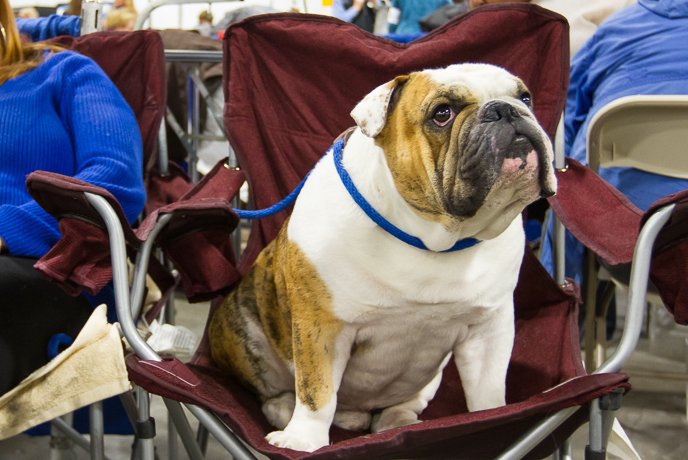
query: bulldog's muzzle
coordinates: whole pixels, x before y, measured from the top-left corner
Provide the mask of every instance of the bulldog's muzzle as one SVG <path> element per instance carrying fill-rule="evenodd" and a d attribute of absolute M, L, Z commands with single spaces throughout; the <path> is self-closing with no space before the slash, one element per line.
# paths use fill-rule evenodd
<path fill-rule="evenodd" d="M 495 138 L 496 154 L 500 159 L 519 158 L 522 162 L 521 168 L 526 168 L 526 158 L 530 152 L 536 151 L 538 163 L 538 177 L 542 197 L 554 196 L 555 190 L 550 189 L 546 179 L 547 168 L 549 167 L 547 155 L 547 141 L 542 130 L 534 120 L 530 112 L 519 108 L 512 104 L 504 101 L 491 101 L 484 106 L 479 115 L 481 124 L 485 124 L 486 134 Z"/>
<path fill-rule="evenodd" d="M 468 126 L 467 143 L 470 147 L 464 153 L 460 170 L 464 181 L 472 182 L 477 190 L 486 196 L 497 180 L 506 160 L 520 159 L 520 169 L 525 169 L 529 161 L 536 161 L 540 196 L 547 197 L 555 194 L 547 177 L 552 166 L 548 157 L 548 148 L 549 142 L 544 132 L 537 123 L 528 109 L 503 100 L 494 100 L 487 103 L 479 109 L 472 124 Z"/>

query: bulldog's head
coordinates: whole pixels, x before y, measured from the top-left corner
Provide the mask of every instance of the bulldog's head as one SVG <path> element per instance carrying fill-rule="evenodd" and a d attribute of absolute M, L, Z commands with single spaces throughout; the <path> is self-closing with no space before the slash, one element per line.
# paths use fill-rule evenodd
<path fill-rule="evenodd" d="M 480 234 L 485 238 L 496 236 L 530 203 L 541 196 L 552 196 L 556 190 L 551 141 L 533 116 L 531 94 L 522 81 L 502 68 L 485 64 L 460 64 L 441 69 L 426 70 L 399 77 L 375 89 L 358 104 L 351 113 L 359 128 L 383 150 L 398 191 L 414 210 L 425 218 L 441 222 L 449 227 L 460 225 L 464 234 Z"/>

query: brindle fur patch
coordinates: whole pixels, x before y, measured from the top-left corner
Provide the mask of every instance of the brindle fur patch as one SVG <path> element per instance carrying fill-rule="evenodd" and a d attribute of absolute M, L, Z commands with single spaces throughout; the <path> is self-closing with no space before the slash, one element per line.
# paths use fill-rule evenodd
<path fill-rule="evenodd" d="M 264 398 L 275 396 L 268 391 L 269 383 L 264 381 L 265 370 L 269 367 L 266 361 L 266 354 L 247 333 L 249 323 L 259 324 L 272 349 L 283 361 L 294 361 L 297 397 L 312 410 L 316 410 L 328 402 L 334 391 L 332 379 L 332 361 L 334 357 L 336 338 L 342 326 L 331 310 L 331 295 L 312 264 L 305 256 L 297 245 L 287 240 L 286 223 L 275 241 L 264 249 L 249 272 L 213 315 L 209 330 L 212 355 L 217 364 L 240 379 Z"/>

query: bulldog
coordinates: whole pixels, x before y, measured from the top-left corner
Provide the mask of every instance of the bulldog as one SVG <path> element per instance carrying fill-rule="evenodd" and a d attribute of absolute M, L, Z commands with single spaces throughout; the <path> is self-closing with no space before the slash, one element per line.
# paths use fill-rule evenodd
<path fill-rule="evenodd" d="M 376 432 L 414 423 L 439 388 L 443 369 L 451 358 L 459 370 L 468 410 L 477 411 L 504 405 L 506 375 L 514 338 L 513 295 L 525 246 L 521 212 L 538 197 L 556 193 L 551 141 L 533 116 L 531 95 L 522 81 L 501 68 L 484 64 L 463 64 L 402 75 L 372 91 L 350 112 L 357 125 L 346 139 L 340 139 L 312 170 L 294 206 L 293 212 L 276 239 L 263 250 L 248 274 L 215 312 L 208 328 L 214 361 L 260 395 L 264 415 L 278 430 L 267 435 L 268 442 L 276 446 L 311 452 L 328 444 L 331 423 L 352 430 L 369 429 Z"/>

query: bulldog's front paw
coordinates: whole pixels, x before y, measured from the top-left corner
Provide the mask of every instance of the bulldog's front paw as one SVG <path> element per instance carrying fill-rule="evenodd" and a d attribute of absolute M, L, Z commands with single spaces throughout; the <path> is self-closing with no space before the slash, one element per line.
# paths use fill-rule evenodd
<path fill-rule="evenodd" d="M 272 445 L 282 448 L 287 448 L 300 451 L 312 452 L 329 444 L 329 440 L 327 436 L 322 438 L 314 434 L 305 435 L 301 434 L 296 434 L 285 431 L 276 431 L 270 433 L 266 436 L 266 440 Z"/>

